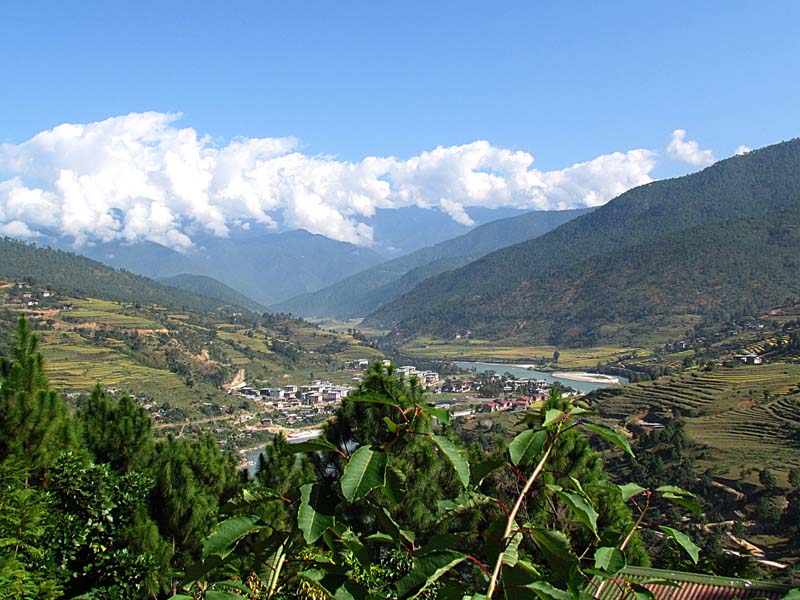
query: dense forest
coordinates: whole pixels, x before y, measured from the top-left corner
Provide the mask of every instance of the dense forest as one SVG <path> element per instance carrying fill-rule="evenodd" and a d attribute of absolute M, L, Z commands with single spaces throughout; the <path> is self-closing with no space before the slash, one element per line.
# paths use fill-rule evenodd
<path fill-rule="evenodd" d="M 675 179 L 655 182 L 627 192 L 589 214 L 580 217 L 539 238 L 500 250 L 451 273 L 428 279 L 405 296 L 377 311 L 367 323 L 394 330 L 401 337 L 422 333 L 449 337 L 470 328 L 478 337 L 509 337 L 564 345 L 585 346 L 607 342 L 629 343 L 646 335 L 681 327 L 688 316 L 751 314 L 800 296 L 797 277 L 800 221 L 800 139 L 724 160 L 698 173 Z"/>
<path fill-rule="evenodd" d="M 587 410 L 563 398 L 555 388 L 542 411 L 524 413 L 514 439 L 489 435 L 466 448 L 452 430 L 448 413 L 429 404 L 416 381 L 399 379 L 391 368 L 375 363 L 351 398 L 343 402 L 321 438 L 290 446 L 280 434 L 266 446 L 254 477 L 237 470 L 236 461 L 209 438 L 153 438 L 150 418 L 129 398 L 109 399 L 99 388 L 69 407 L 46 382 L 36 337 L 21 317 L 12 351 L 0 366 L 0 468 L 3 472 L 0 521 L 0 596 L 11 598 L 167 598 L 354 598 L 459 597 L 471 593 L 497 598 L 516 589 L 514 597 L 577 598 L 594 579 L 632 592 L 636 585 L 619 576 L 626 565 L 649 564 L 645 530 L 655 532 L 655 564 L 672 567 L 698 564 L 707 570 L 731 569 L 730 564 L 701 558 L 693 541 L 702 512 L 692 493 L 658 479 L 657 471 L 638 461 L 623 434 L 586 419 Z M 615 458 L 629 474 L 643 477 L 642 484 L 613 485 L 597 450 Z"/>

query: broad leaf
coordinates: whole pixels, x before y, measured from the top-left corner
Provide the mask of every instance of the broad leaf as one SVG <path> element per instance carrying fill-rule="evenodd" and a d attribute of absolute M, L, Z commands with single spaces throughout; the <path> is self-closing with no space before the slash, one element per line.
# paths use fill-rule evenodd
<path fill-rule="evenodd" d="M 600 436 L 614 445 L 620 448 L 633 457 L 634 454 L 624 433 L 617 431 L 605 426 L 596 424 L 584 423 L 582 425 L 594 433 Z"/>
<path fill-rule="evenodd" d="M 436 443 L 455 470 L 464 488 L 468 487 L 470 478 L 469 463 L 463 457 L 454 443 L 446 437 L 438 435 L 433 435 L 432 440 Z"/>
<path fill-rule="evenodd" d="M 574 600 L 573 594 L 568 591 L 557 588 L 546 581 L 536 581 L 525 586 L 526 588 L 531 590 L 536 593 L 537 596 L 543 600 Z"/>
<path fill-rule="evenodd" d="M 584 496 L 570 492 L 558 491 L 557 494 L 561 500 L 567 504 L 573 512 L 592 532 L 598 538 L 597 529 L 597 522 L 598 514 Z"/>
<path fill-rule="evenodd" d="M 399 597 L 406 597 L 415 598 L 428 587 L 466 558 L 466 554 L 453 550 L 436 550 L 423 555 L 419 555 L 414 558 L 412 571 L 400 579 L 396 584 Z"/>
<path fill-rule="evenodd" d="M 227 557 L 235 548 L 239 540 L 251 533 L 263 529 L 264 525 L 260 522 L 260 518 L 254 515 L 242 515 L 232 517 L 220 523 L 212 534 L 204 541 L 202 555 L 203 561 L 211 555 L 216 555 L 222 558 Z"/>
<path fill-rule="evenodd" d="M 695 564 L 697 564 L 699 557 L 699 547 L 695 545 L 687 535 L 675 529 L 665 526 L 660 526 L 660 529 L 673 538 L 692 559 Z"/>
<path fill-rule="evenodd" d="M 525 430 L 516 436 L 509 446 L 509 455 L 513 465 L 522 467 L 533 461 L 540 453 L 547 439 L 547 432 L 540 430 L 536 431 L 532 430 Z"/>
<path fill-rule="evenodd" d="M 307 440 L 296 444 L 290 444 L 289 448 L 290 448 L 292 452 L 299 453 L 313 452 L 318 451 L 339 453 L 340 451 L 333 443 L 321 438 Z"/>
<path fill-rule="evenodd" d="M 686 497 L 677 495 L 670 493 L 663 493 L 662 497 L 689 510 L 697 516 L 702 515 L 702 508 L 700 504 L 690 501 Z"/>
<path fill-rule="evenodd" d="M 579 567 L 578 559 L 571 550 L 569 540 L 565 534 L 560 531 L 543 529 L 526 526 L 530 534 L 550 565 L 559 577 L 564 580 L 569 580 L 573 574 Z"/>
<path fill-rule="evenodd" d="M 519 546 L 523 539 L 522 532 L 517 531 L 508 541 L 506 548 L 503 554 L 503 563 L 509 567 L 514 567 L 519 559 Z"/>
<path fill-rule="evenodd" d="M 351 457 L 344 469 L 340 482 L 342 493 L 349 502 L 362 498 L 373 489 L 384 486 L 386 479 L 386 472 L 387 456 L 385 452 L 373 450 L 367 446 L 361 446 Z"/>
<path fill-rule="evenodd" d="M 405 540 L 413 544 L 415 540 L 415 535 L 412 531 L 401 529 L 391 516 L 386 508 L 382 508 L 374 510 L 374 515 L 381 530 L 391 536 L 396 544 L 400 544 Z"/>
<path fill-rule="evenodd" d="M 489 460 L 471 466 L 471 481 L 474 486 L 479 486 L 487 476 L 497 469 L 506 464 L 504 461 L 496 461 Z"/>
<path fill-rule="evenodd" d="M 392 433 L 396 433 L 398 430 L 398 424 L 393 421 L 392 419 L 387 416 L 386 415 L 383 419 L 383 420 L 387 427 L 388 431 Z"/>
<path fill-rule="evenodd" d="M 595 559 L 594 568 L 608 573 L 613 576 L 626 567 L 627 563 L 624 553 L 616 547 L 598 547 L 595 552 Z"/>
<path fill-rule="evenodd" d="M 564 419 L 565 415 L 563 411 L 556 409 L 550 409 L 546 411 L 545 420 L 544 418 L 543 427 L 547 427 Z"/>
<path fill-rule="evenodd" d="M 634 598 L 637 600 L 656 600 L 656 597 L 654 593 L 643 585 L 632 582 L 630 582 L 631 588 L 634 594 Z"/>
<path fill-rule="evenodd" d="M 690 497 L 694 497 L 694 494 L 677 486 L 671 485 L 662 485 L 664 486 L 657 487 L 654 491 L 661 493 L 668 493 L 673 494 L 679 496 Z"/>
<path fill-rule="evenodd" d="M 309 544 L 316 542 L 325 530 L 334 524 L 333 508 L 335 500 L 329 490 L 321 484 L 309 484 L 301 486 L 301 503 L 297 513 L 298 527 L 302 530 L 305 541 Z"/>
<path fill-rule="evenodd" d="M 631 498 L 647 490 L 635 483 L 628 483 L 623 485 L 619 485 L 618 488 L 621 494 L 623 501 L 626 502 Z"/>
<path fill-rule="evenodd" d="M 235 592 L 224 591 L 216 590 L 207 590 L 204 597 L 208 600 L 246 600 L 246 598 L 239 594 Z"/>
<path fill-rule="evenodd" d="M 448 410 L 436 408 L 432 406 L 424 404 L 419 405 L 422 412 L 428 415 L 437 419 L 442 423 L 446 425 L 450 425 L 450 414 Z"/>
<path fill-rule="evenodd" d="M 405 485 L 406 481 L 406 477 L 404 473 L 392 465 L 388 465 L 386 471 L 386 484 L 385 491 L 390 500 L 396 504 L 399 504 L 403 499 L 406 493 L 406 489 Z"/>

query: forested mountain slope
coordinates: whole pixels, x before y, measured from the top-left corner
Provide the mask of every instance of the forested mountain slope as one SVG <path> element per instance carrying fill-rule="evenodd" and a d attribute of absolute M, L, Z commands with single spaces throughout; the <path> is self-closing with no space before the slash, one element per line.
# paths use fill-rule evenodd
<path fill-rule="evenodd" d="M 268 311 L 265 307 L 221 282 L 208 276 L 188 274 L 181 274 L 173 277 L 165 278 L 158 280 L 166 285 L 210 297 L 230 305 L 244 307 L 258 314 Z"/>
<path fill-rule="evenodd" d="M 510 336 L 559 344 L 588 345 L 611 341 L 634 341 L 643 333 L 674 328 L 690 316 L 711 316 L 763 309 L 800 294 L 800 159 L 800 140 L 793 140 L 722 161 L 696 174 L 654 183 L 628 191 L 592 213 L 578 218 L 541 237 L 494 252 L 458 270 L 425 281 L 403 297 L 377 311 L 367 322 L 393 328 L 402 337 L 422 332 L 447 337 L 469 328 L 478 336 L 499 338 Z"/>
<path fill-rule="evenodd" d="M 156 304 L 190 308 L 194 310 L 215 311 L 224 305 L 222 301 L 210 297 L 172 287 L 126 271 L 121 271 L 74 253 L 40 247 L 8 238 L 1 238 L 0 243 L 0 278 L 13 281 L 30 282 L 57 290 L 61 293 L 74 296 L 102 298 L 115 301 L 145 304 Z"/>
<path fill-rule="evenodd" d="M 590 208 L 559 211 L 535 211 L 486 223 L 465 234 L 429 247 L 423 248 L 405 256 L 385 262 L 358 273 L 321 290 L 297 296 L 274 306 L 274 310 L 305 316 L 348 318 L 366 315 L 403 294 L 425 279 L 459 267 L 494 250 L 541 235 L 568 221 L 588 212 Z"/>

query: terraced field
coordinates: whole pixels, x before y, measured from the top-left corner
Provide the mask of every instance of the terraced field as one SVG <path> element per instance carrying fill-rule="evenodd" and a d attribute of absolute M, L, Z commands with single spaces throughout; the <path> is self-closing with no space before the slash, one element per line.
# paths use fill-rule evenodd
<path fill-rule="evenodd" d="M 164 369 L 152 368 L 138 363 L 124 353 L 114 348 L 114 344 L 106 344 L 102 347 L 89 345 L 77 333 L 62 331 L 58 332 L 43 332 L 41 350 L 45 358 L 45 368 L 51 383 L 56 389 L 67 390 L 88 390 L 98 383 L 104 386 L 118 386 L 132 392 L 168 399 L 182 398 L 188 401 L 190 393 L 179 376 Z"/>
<path fill-rule="evenodd" d="M 758 366 L 737 366 L 733 368 L 718 368 L 712 371 L 691 371 L 675 377 L 664 377 L 653 381 L 600 390 L 593 394 L 592 401 L 603 416 L 623 422 L 648 416 L 659 420 L 670 419 L 676 409 L 686 419 L 686 431 L 694 441 L 713 450 L 714 462 L 706 461 L 707 465 L 721 468 L 725 472 L 736 475 L 742 467 L 771 465 L 780 471 L 786 471 L 789 465 L 800 465 L 800 364 L 770 364 Z"/>

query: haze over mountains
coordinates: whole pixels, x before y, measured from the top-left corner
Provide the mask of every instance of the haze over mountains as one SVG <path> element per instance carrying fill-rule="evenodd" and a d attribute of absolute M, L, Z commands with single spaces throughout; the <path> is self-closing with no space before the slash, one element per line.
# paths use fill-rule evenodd
<path fill-rule="evenodd" d="M 427 280 L 396 301 L 388 304 L 369 317 L 368 324 L 392 328 L 401 338 L 421 334 L 448 337 L 469 328 L 478 336 L 586 346 L 611 341 L 629 343 L 642 336 L 671 331 L 676 337 L 697 318 L 725 319 L 732 314 L 751 314 L 800 295 L 800 140 L 796 139 L 724 160 L 698 173 L 675 179 L 656 182 L 630 190 L 589 214 L 580 217 L 538 238 L 502 249 L 454 271 Z"/>
<path fill-rule="evenodd" d="M 352 318 L 369 314 L 384 304 L 397 298 L 424 280 L 464 265 L 494 250 L 541 235 L 592 209 L 576 209 L 560 211 L 535 211 L 486 223 L 465 234 L 416 251 L 396 259 L 387 261 L 355 274 L 326 288 L 297 296 L 271 307 L 275 310 L 308 317 Z"/>

